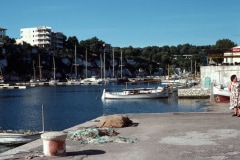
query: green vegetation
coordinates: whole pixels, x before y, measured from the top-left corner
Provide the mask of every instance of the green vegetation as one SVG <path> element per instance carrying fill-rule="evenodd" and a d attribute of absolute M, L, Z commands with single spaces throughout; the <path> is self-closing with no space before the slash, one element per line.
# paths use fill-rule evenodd
<path fill-rule="evenodd" d="M 85 40 L 79 41 L 75 36 L 71 37 L 64 37 L 64 48 L 60 50 L 55 50 L 52 48 L 39 48 L 25 43 L 21 45 L 16 45 L 14 40 L 7 36 L 3 38 L 4 45 L 0 48 L 0 60 L 7 59 L 7 66 L 2 65 L 2 71 L 5 78 L 12 81 L 14 77 L 21 77 L 15 79 L 19 81 L 27 81 L 33 76 L 33 64 L 37 71 L 38 61 L 38 54 L 40 54 L 43 77 L 50 79 L 53 65 L 52 58 L 54 54 L 57 71 L 55 71 L 61 74 L 61 79 L 65 79 L 65 75 L 72 72 L 73 69 L 72 64 L 74 64 L 74 49 L 76 44 L 77 52 L 77 57 L 84 61 L 86 58 L 86 50 L 87 52 L 87 58 L 88 62 L 93 62 L 102 58 L 104 51 L 103 45 L 105 42 L 95 37 Z M 187 70 L 185 71 L 190 71 L 191 62 L 196 62 L 196 69 L 198 73 L 201 65 L 204 65 L 205 58 L 203 53 L 207 50 L 211 50 L 225 48 L 229 49 L 237 45 L 230 40 L 226 39 L 221 39 L 216 42 L 216 45 L 200 46 L 196 46 L 189 44 L 184 44 L 176 46 L 164 46 L 160 47 L 156 46 L 150 46 L 142 48 L 133 48 L 132 46 L 121 48 L 112 46 L 112 48 L 105 50 L 106 56 L 106 69 L 111 68 L 110 61 L 113 57 L 113 47 L 114 49 L 114 58 L 120 63 L 121 51 L 124 63 L 127 60 L 133 60 L 137 63 L 131 64 L 125 63 L 127 68 L 133 73 L 141 67 L 148 75 L 152 75 L 157 68 L 163 68 L 166 70 L 169 64 L 173 68 L 179 68 Z M 69 59 L 70 64 L 63 63 L 62 58 Z M 85 66 L 79 66 L 78 71 L 80 75 Z M 214 59 L 217 63 L 221 63 L 224 59 Z M 192 57 L 186 59 L 183 55 L 192 55 Z M 87 68 L 90 69 L 100 69 L 96 66 Z"/>

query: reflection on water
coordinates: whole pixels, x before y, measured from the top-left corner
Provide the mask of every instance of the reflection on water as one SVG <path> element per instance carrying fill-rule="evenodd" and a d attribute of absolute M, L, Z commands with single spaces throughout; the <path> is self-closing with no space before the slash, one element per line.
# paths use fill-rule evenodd
<path fill-rule="evenodd" d="M 202 112 L 205 111 L 203 112 L 207 111 L 206 108 L 207 107 L 210 105 L 210 100 L 208 99 L 178 99 L 178 107 L 181 108 L 182 111 L 184 107 L 185 109 L 187 106 L 188 110 L 190 108 L 192 108 L 193 112 L 198 112 L 198 111 Z"/>
<path fill-rule="evenodd" d="M 169 107 L 171 106 L 168 99 L 145 99 L 121 100 L 110 100 L 106 99 L 108 100 L 103 100 L 103 104 L 104 114 L 111 114 L 130 113 L 143 113 L 143 111 L 146 113 L 150 113 L 163 111 L 167 108 L 171 108 Z"/>

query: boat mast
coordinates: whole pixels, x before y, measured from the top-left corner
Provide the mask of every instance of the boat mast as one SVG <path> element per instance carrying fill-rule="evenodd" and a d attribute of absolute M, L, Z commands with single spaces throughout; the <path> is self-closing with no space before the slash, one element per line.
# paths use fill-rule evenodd
<path fill-rule="evenodd" d="M 113 79 L 114 77 L 114 47 L 113 49 Z"/>
<path fill-rule="evenodd" d="M 101 80 L 102 78 L 102 54 L 100 54 L 100 64 L 101 76 Z"/>
<path fill-rule="evenodd" d="M 85 52 L 86 64 L 86 79 L 88 75 L 87 74 L 87 68 L 88 70 L 87 66 L 88 68 L 87 55 L 87 47 Z"/>
<path fill-rule="evenodd" d="M 170 79 L 170 78 L 169 75 L 170 77 L 170 72 L 169 63 L 168 65 L 168 79 Z"/>
<path fill-rule="evenodd" d="M 76 58 L 76 44 L 75 47 L 75 65 L 74 63 L 75 67 L 75 75 L 77 78 L 77 71 Z"/>
<path fill-rule="evenodd" d="M 38 58 L 39 62 L 38 61 L 39 65 L 38 68 L 39 66 L 39 80 L 43 79 L 42 78 L 42 70 L 41 69 L 42 67 L 40 63 L 41 62 L 40 59 L 40 54 L 38 54 Z"/>
<path fill-rule="evenodd" d="M 103 73 L 104 77 L 105 80 L 105 44 L 103 44 L 104 50 L 104 63 L 103 61 L 104 65 L 103 63 L 104 67 Z"/>
<path fill-rule="evenodd" d="M 36 70 L 34 64 L 34 60 L 33 63 L 33 79 L 35 82 L 36 78 Z"/>
<path fill-rule="evenodd" d="M 55 81 L 56 76 L 56 72 L 55 63 L 55 59 L 53 54 L 53 68 L 54 74 L 53 77 Z"/>
<path fill-rule="evenodd" d="M 74 58 L 74 64 L 73 64 L 75 67 L 75 73 L 76 79 L 78 77 L 77 72 L 77 66 L 78 64 L 76 62 L 76 45 L 75 43 L 75 47 Z"/>
<path fill-rule="evenodd" d="M 45 132 L 44 119 L 44 105 L 42 103 L 42 132 L 44 133 Z"/>
<path fill-rule="evenodd" d="M 121 79 L 122 77 L 122 49 L 121 51 Z"/>

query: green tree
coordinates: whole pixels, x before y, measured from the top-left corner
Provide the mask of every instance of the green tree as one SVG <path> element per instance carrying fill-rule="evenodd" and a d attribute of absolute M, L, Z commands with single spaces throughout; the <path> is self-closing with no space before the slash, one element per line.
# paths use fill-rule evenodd
<path fill-rule="evenodd" d="M 105 42 L 100 40 L 96 37 L 92 37 L 92 38 L 85 40 L 80 41 L 79 45 L 81 54 L 82 54 L 84 58 L 85 56 L 85 52 L 87 48 L 88 56 L 89 60 L 90 59 L 96 56 L 99 57 L 101 56 L 99 55 L 103 53 L 103 44 L 105 44 Z"/>
<path fill-rule="evenodd" d="M 230 40 L 228 39 L 223 39 L 216 41 L 215 48 L 218 49 L 227 49 L 231 48 L 235 46 L 237 46 L 237 44 L 236 44 Z"/>
<path fill-rule="evenodd" d="M 237 45 L 238 44 L 233 44 L 235 43 L 228 39 L 222 39 L 217 41 L 216 42 L 215 46 L 214 48 L 219 50 L 219 51 L 222 55 L 226 49 L 227 50 Z M 214 58 L 213 61 L 215 61 L 217 63 L 221 63 L 223 62 L 223 58 Z"/>
<path fill-rule="evenodd" d="M 76 45 L 78 46 L 78 42 L 79 44 L 77 37 L 75 36 L 70 37 L 72 36 L 68 37 L 67 41 L 65 41 L 65 46 L 67 49 L 74 50 L 75 45 Z"/>
<path fill-rule="evenodd" d="M 15 44 L 16 40 L 15 42 L 15 39 L 11 38 L 8 36 L 4 36 L 2 41 L 4 41 L 2 42 L 6 45 L 11 45 Z"/>

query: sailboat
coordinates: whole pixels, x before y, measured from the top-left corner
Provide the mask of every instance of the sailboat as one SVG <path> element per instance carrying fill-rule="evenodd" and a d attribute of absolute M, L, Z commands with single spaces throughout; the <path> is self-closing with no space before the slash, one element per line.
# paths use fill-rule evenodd
<path fill-rule="evenodd" d="M 53 77 L 51 80 L 50 78 L 49 85 L 55 85 L 60 81 L 56 79 L 56 73 L 55 60 L 54 55 L 53 58 Z"/>
<path fill-rule="evenodd" d="M 0 83 L 4 83 L 4 77 L 3 76 L 1 66 L 0 68 Z"/>
<path fill-rule="evenodd" d="M 30 78 L 30 85 L 33 86 L 36 84 L 43 84 L 44 85 L 46 81 L 47 83 L 47 79 L 43 79 L 42 76 L 42 69 L 41 71 L 42 66 L 40 65 L 41 63 L 40 58 L 40 54 L 38 54 L 38 61 L 39 67 L 38 65 L 39 71 L 39 79 L 36 79 L 36 75 L 35 71 L 34 62 L 33 63 L 33 68 L 34 76 L 31 80 Z"/>
<path fill-rule="evenodd" d="M 88 74 L 87 70 L 88 72 L 87 66 L 88 68 L 87 54 L 87 50 L 86 48 L 85 56 L 86 60 L 85 58 L 86 66 L 85 65 L 86 72 L 85 70 L 86 74 L 85 72 L 86 78 L 81 80 L 80 84 L 83 85 L 96 85 L 100 83 L 98 82 L 102 79 L 100 79 L 96 76 L 93 76 L 89 78 L 88 79 Z"/>
<path fill-rule="evenodd" d="M 120 64 L 120 78 L 117 79 L 117 83 L 120 83 L 118 84 L 129 82 L 129 79 L 127 77 L 123 77 L 123 73 L 122 75 L 123 71 L 123 65 L 124 67 L 122 60 L 122 49 L 121 51 Z"/>
<path fill-rule="evenodd" d="M 115 78 L 114 71 L 115 73 L 114 69 L 115 65 L 114 52 L 114 47 L 113 49 L 113 57 L 112 62 L 113 72 L 112 70 L 113 73 L 112 78 L 105 78 L 105 69 L 106 71 L 105 67 L 106 69 L 105 64 L 105 60 L 104 61 L 104 79 L 99 80 L 99 82 L 97 83 L 102 84 L 110 84 L 117 83 L 117 78 Z M 110 72 L 111 72 L 110 68 L 109 71 Z M 105 58 L 105 57 L 104 55 L 104 60 Z"/>
<path fill-rule="evenodd" d="M 75 75 L 68 78 L 66 78 L 67 82 L 67 85 L 79 85 L 80 83 L 80 79 L 77 78 L 77 68 L 78 64 L 76 62 L 76 44 L 75 46 L 75 52 L 74 53 L 75 57 L 73 58 L 75 58 L 73 66 L 74 64 L 75 68 Z"/>
<path fill-rule="evenodd" d="M 36 81 L 36 70 L 34 64 L 34 60 L 33 62 L 33 76 L 31 80 L 30 78 L 30 83 L 32 83 Z"/>

